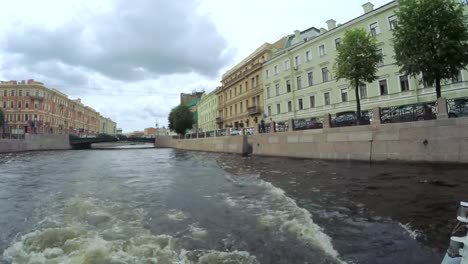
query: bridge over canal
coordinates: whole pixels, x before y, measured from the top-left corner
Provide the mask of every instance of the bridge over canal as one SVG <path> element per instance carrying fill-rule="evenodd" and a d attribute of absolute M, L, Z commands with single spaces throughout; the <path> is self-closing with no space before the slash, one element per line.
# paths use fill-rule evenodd
<path fill-rule="evenodd" d="M 82 138 L 74 136 L 70 136 L 70 145 L 71 145 L 73 149 L 90 149 L 92 144 L 97 143 L 118 142 L 125 142 L 146 143 L 155 143 L 155 139 L 153 138 L 128 138 L 106 137 L 83 138 Z"/>

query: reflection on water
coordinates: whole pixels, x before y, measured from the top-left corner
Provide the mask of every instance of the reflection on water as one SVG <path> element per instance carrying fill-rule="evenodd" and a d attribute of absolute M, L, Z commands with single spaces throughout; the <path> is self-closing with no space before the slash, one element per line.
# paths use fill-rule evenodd
<path fill-rule="evenodd" d="M 10 154 L 0 156 L 0 250 L 3 254 L 0 262 L 15 263 L 289 263 L 440 263 L 440 257 L 447 240 L 444 227 L 450 229 L 454 207 L 468 184 L 463 169 L 447 169 L 436 172 L 426 166 L 407 166 L 354 164 L 253 157 L 155 149 L 128 149 L 124 150 L 98 150 Z M 450 194 L 443 188 L 451 188 Z M 430 194 L 433 200 L 425 199 Z"/>

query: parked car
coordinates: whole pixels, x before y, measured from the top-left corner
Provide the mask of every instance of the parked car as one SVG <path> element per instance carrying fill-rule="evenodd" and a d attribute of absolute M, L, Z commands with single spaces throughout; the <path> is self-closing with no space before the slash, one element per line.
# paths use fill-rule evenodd
<path fill-rule="evenodd" d="M 230 133 L 230 135 L 240 135 L 241 134 L 240 130 L 239 130 L 236 128 L 231 128 Z"/>
<path fill-rule="evenodd" d="M 420 104 L 404 105 L 391 109 L 381 116 L 382 123 L 389 123 L 408 122 L 415 121 L 436 119 L 436 115 L 432 109 L 436 106 L 432 103 L 422 103 Z"/>
<path fill-rule="evenodd" d="M 455 104 L 449 107 L 449 109 L 448 114 L 450 118 L 452 118 L 464 116 L 468 116 L 468 99 L 466 98 L 462 99 L 459 99 L 454 101 Z"/>
<path fill-rule="evenodd" d="M 357 125 L 357 119 L 356 112 L 352 111 L 347 111 L 349 112 L 343 112 L 337 113 L 335 118 L 332 121 L 332 127 L 337 127 L 350 126 Z M 370 124 L 370 120 L 368 115 L 367 115 L 363 113 L 361 115 L 360 125 L 366 125 Z"/>

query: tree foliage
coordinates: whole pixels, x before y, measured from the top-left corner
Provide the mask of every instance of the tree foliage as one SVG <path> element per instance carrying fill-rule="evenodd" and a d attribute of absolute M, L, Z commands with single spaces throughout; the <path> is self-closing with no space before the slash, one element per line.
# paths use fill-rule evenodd
<path fill-rule="evenodd" d="M 463 5 L 460 1 L 454 0 L 399 0 L 399 11 L 396 12 L 398 19 L 394 32 L 394 41 L 395 57 L 397 65 L 401 67 L 401 71 L 414 77 L 422 73 L 424 82 L 431 84 L 436 84 L 436 90 L 437 98 L 441 97 L 441 79 L 449 79 L 457 75 L 460 70 L 466 67 L 468 63 L 468 23 L 464 11 Z"/>
<path fill-rule="evenodd" d="M 337 47 L 338 54 L 335 61 L 334 70 L 337 80 L 342 79 L 346 79 L 355 90 L 356 104 L 357 111 L 356 113 L 358 123 L 361 119 L 361 113 L 359 89 L 359 85 L 362 83 L 370 83 L 377 79 L 377 67 L 382 58 L 382 54 L 378 52 L 378 46 L 375 38 L 371 36 L 362 28 L 357 28 L 346 31 L 342 41 L 338 48 Z"/>
<path fill-rule="evenodd" d="M 168 121 L 168 127 L 172 130 L 179 134 L 185 134 L 185 133 L 187 129 L 191 129 L 194 122 L 193 114 L 192 114 L 187 106 L 183 105 L 176 106 L 178 107 L 173 108 L 169 114 Z"/>

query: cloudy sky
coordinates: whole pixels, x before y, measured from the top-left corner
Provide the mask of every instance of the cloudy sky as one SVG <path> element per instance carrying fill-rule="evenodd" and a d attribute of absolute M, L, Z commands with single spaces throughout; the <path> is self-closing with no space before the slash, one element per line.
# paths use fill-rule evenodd
<path fill-rule="evenodd" d="M 272 5 L 276 1 L 266 0 L 68 0 L 18 0 L 12 1 L 2 0 L 0 22 L 0 80 L 33 79 L 44 82 L 48 88 L 55 88 L 67 94 L 71 98 L 82 98 L 83 102 L 115 121 L 127 132 L 139 130 L 156 125 L 167 125 L 167 115 L 171 108 L 179 104 L 179 93 L 203 90 L 210 92 L 220 84 L 221 75 L 265 42 L 273 42 L 297 29 L 301 31 L 312 26 L 326 28 L 326 20 L 333 18 L 339 23 L 343 23 L 363 13 L 361 5 L 367 0 L 330 0 L 324 1 L 290 0 L 281 4 Z M 370 0 L 378 8 L 391 0 Z"/>

